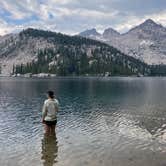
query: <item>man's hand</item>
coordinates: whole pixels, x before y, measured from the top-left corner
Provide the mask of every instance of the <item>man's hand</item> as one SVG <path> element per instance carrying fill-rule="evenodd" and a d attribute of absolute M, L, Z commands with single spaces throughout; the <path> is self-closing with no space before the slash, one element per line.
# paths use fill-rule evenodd
<path fill-rule="evenodd" d="M 45 124 L 44 123 L 44 119 L 42 117 L 41 123 Z"/>

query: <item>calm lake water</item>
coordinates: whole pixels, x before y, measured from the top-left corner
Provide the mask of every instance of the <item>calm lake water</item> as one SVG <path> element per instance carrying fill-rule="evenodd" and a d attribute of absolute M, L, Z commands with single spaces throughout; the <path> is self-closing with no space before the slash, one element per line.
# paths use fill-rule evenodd
<path fill-rule="evenodd" d="M 166 78 L 129 78 L 72 78 L 40 79 L 10 78 L 0 78 L 0 165 L 7 166 L 141 166 L 166 166 Z M 56 137 L 44 137 L 42 125 L 40 122 L 41 118 L 41 108 L 46 96 L 45 92 L 50 89 L 54 90 L 60 102 L 60 110 L 58 114 L 58 121 L 56 131 Z"/>

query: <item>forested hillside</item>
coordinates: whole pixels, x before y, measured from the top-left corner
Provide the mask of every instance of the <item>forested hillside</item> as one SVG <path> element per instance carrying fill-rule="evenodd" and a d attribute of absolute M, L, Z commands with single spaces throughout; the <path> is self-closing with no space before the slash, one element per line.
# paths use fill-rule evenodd
<path fill-rule="evenodd" d="M 76 75 L 129 75 L 136 75 L 138 74 L 149 75 L 150 71 L 149 66 L 142 62 L 124 54 L 119 51 L 113 47 L 95 40 L 85 38 L 78 36 L 70 36 L 59 33 L 33 29 L 28 29 L 19 33 L 20 47 L 23 52 L 26 47 L 26 43 L 28 44 L 31 40 L 35 41 L 34 44 L 29 52 L 34 56 L 33 60 L 28 62 L 24 63 L 13 64 L 12 73 L 18 73 L 22 74 L 29 73 L 35 74 L 40 73 L 53 73 L 61 76 Z M 40 47 L 40 43 L 44 41 L 46 43 Z"/>

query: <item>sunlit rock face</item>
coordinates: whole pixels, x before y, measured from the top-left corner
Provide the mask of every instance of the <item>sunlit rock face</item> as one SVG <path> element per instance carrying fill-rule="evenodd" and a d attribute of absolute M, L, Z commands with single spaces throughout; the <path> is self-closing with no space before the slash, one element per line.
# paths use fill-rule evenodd
<path fill-rule="evenodd" d="M 156 23 L 153 20 L 149 19 L 143 23 L 133 28 L 126 33 L 122 34 L 120 34 L 116 31 L 111 28 L 106 29 L 103 34 L 95 36 L 91 34 L 87 33 L 80 33 L 80 35 L 84 34 L 83 36 L 89 37 L 95 39 L 105 42 L 115 47 L 120 50 L 124 53 L 140 60 L 145 62 L 149 64 L 166 64 L 166 28 Z"/>

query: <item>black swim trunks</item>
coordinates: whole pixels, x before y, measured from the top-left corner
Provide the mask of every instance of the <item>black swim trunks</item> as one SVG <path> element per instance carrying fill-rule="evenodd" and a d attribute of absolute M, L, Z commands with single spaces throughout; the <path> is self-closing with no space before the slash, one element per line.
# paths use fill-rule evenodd
<path fill-rule="evenodd" d="M 51 121 L 45 121 L 44 119 L 44 123 L 49 126 L 56 125 L 57 124 L 57 120 Z"/>

